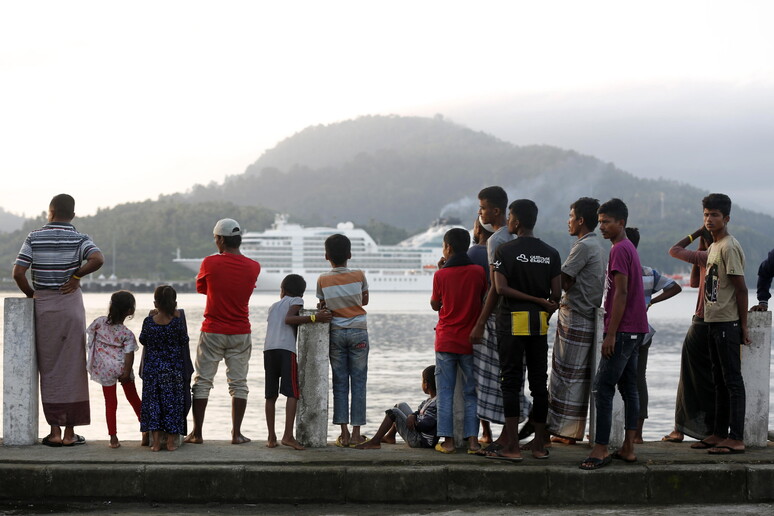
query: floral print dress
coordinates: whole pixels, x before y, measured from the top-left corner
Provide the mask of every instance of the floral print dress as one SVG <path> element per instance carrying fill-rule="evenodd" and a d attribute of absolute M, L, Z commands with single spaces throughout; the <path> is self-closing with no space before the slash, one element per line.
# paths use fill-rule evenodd
<path fill-rule="evenodd" d="M 143 382 L 142 395 L 141 431 L 159 431 L 182 435 L 187 434 L 185 404 L 186 385 L 184 377 L 185 350 L 190 345 L 185 320 L 178 317 L 174 318 L 166 325 L 160 325 L 154 322 L 152 317 L 147 317 L 144 321 L 139 340 L 145 347 L 142 375 Z"/>
<path fill-rule="evenodd" d="M 118 377 L 122 374 L 124 366 L 124 354 L 133 353 L 139 348 L 133 332 L 122 324 L 109 325 L 106 316 L 101 316 L 94 320 L 87 329 L 87 368 L 92 380 L 103 386 L 111 386 L 116 384 Z"/>

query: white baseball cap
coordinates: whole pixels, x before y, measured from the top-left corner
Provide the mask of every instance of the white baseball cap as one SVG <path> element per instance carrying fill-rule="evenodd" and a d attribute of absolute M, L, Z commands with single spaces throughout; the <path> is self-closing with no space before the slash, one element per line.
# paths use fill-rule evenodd
<path fill-rule="evenodd" d="M 215 226 L 213 232 L 214 235 L 223 236 L 241 236 L 241 230 L 239 224 L 235 219 L 226 218 L 218 221 Z"/>

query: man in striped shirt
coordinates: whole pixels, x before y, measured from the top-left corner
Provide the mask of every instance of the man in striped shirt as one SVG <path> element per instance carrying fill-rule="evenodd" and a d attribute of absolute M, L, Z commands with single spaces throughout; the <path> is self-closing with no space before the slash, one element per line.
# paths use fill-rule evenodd
<path fill-rule="evenodd" d="M 43 439 L 43 444 L 54 447 L 71 446 L 84 443 L 86 439 L 74 433 L 74 426 L 89 425 L 90 413 L 85 351 L 85 313 L 80 286 L 80 278 L 98 270 L 104 264 L 104 257 L 89 236 L 78 232 L 71 223 L 74 217 L 74 199 L 65 193 L 53 197 L 49 207 L 48 224 L 28 235 L 17 257 L 13 270 L 13 277 L 21 291 L 28 297 L 35 299 L 36 348 L 43 409 L 47 421 L 51 426 L 50 434 Z M 31 269 L 32 285 L 28 281 L 26 274 Z"/>
<path fill-rule="evenodd" d="M 351 242 L 345 235 L 333 234 L 325 240 L 325 257 L 331 264 L 332 270 L 319 276 L 317 287 L 317 296 L 320 301 L 320 308 L 326 308 L 332 312 L 329 354 L 332 372 L 334 403 L 333 424 L 341 425 L 341 433 L 336 442 L 337 446 L 346 447 L 360 444 L 366 440 L 360 434 L 360 426 L 365 424 L 366 402 L 366 391 L 369 345 L 364 306 L 369 302 L 368 285 L 363 271 L 347 269 L 347 262 L 351 257 Z M 349 405 L 349 393 L 350 381 L 352 390 L 351 409 Z M 348 426 L 351 422 L 353 428 L 351 435 Z"/>

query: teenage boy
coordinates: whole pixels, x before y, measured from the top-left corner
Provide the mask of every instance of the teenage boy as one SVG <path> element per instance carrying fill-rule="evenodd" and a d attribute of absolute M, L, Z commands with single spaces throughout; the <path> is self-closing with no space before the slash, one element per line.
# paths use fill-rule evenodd
<path fill-rule="evenodd" d="M 572 444 L 583 440 L 588 410 L 589 393 L 591 386 L 591 361 L 595 329 L 595 309 L 601 307 L 604 290 L 604 276 L 607 263 L 607 254 L 602 247 L 600 238 L 594 231 L 597 225 L 598 200 L 583 196 L 570 206 L 568 229 L 570 235 L 577 237 L 562 267 L 562 288 L 564 292 L 558 312 L 549 389 L 548 431 L 555 436 L 551 441 Z"/>
<path fill-rule="evenodd" d="M 598 469 L 607 465 L 615 458 L 635 463 L 634 440 L 638 428 L 639 404 L 637 385 L 637 370 L 638 350 L 648 329 L 641 265 L 635 246 L 627 239 L 625 229 L 628 217 L 628 208 L 622 200 L 614 198 L 600 206 L 598 213 L 600 233 L 612 243 L 607 269 L 604 305 L 604 338 L 601 351 L 601 358 L 594 382 L 596 417 L 595 443 L 589 456 L 581 463 L 580 468 L 586 470 Z M 621 449 L 610 455 L 608 451 L 609 437 L 612 424 L 612 407 L 617 384 L 625 404 L 625 438 Z"/>
<path fill-rule="evenodd" d="M 479 221 L 482 226 L 494 232 L 487 241 L 487 254 L 490 271 L 490 285 L 483 308 L 470 335 L 470 341 L 474 346 L 474 372 L 477 383 L 477 414 L 480 419 L 493 423 L 504 424 L 503 403 L 500 382 L 500 367 L 496 331 L 496 318 L 494 312 L 499 300 L 492 278 L 496 251 L 502 244 L 512 241 L 514 237 L 508 230 L 506 221 L 508 201 L 507 194 L 504 189 L 498 186 L 491 186 L 481 190 L 478 195 L 479 203 Z M 532 408 L 521 392 L 520 396 L 521 410 L 521 419 L 525 418 Z M 489 452 L 506 444 L 504 431 L 495 442 L 486 448 Z"/>
<path fill-rule="evenodd" d="M 710 454 L 727 454 L 744 453 L 745 447 L 743 440 L 745 411 L 745 388 L 741 373 L 740 344 L 750 344 L 747 322 L 748 293 L 744 276 L 744 253 L 737 240 L 728 233 L 727 225 L 730 219 L 731 199 L 725 194 L 713 193 L 703 199 L 704 226 L 712 235 L 713 241 L 708 250 L 704 295 L 704 318 L 709 327 L 709 340 L 715 396 L 715 417 L 713 433 L 701 441 L 707 448 Z"/>
<path fill-rule="evenodd" d="M 439 262 L 439 269 L 433 277 L 433 290 L 430 302 L 432 309 L 439 312 L 435 341 L 437 398 L 438 416 L 437 435 L 445 440 L 436 444 L 435 449 L 443 453 L 455 453 L 453 420 L 454 416 L 454 394 L 458 369 L 462 372 L 464 407 L 464 438 L 468 440 L 468 453 L 476 453 L 481 449 L 478 440 L 478 419 L 476 413 L 476 383 L 473 373 L 473 348 L 468 337 L 480 312 L 482 299 L 486 292 L 487 286 L 485 271 L 471 261 L 467 254 L 470 238 L 468 231 L 461 228 L 454 228 L 445 233 L 443 247 L 443 257 Z"/>
<path fill-rule="evenodd" d="M 351 242 L 345 235 L 335 234 L 328 237 L 325 242 L 325 258 L 331 265 L 331 271 L 321 274 L 317 283 L 317 297 L 320 301 L 318 308 L 326 308 L 332 312 L 329 354 L 332 372 L 334 403 L 333 424 L 341 426 L 341 433 L 335 442 L 338 447 L 350 447 L 366 441 L 360 434 L 360 427 L 366 423 L 366 390 L 368 367 L 369 341 L 364 307 L 369 301 L 368 284 L 363 271 L 349 269 L 347 265 L 351 255 Z M 350 385 L 352 393 L 351 404 L 349 399 Z M 352 425 L 351 434 L 348 428 L 350 421 Z"/>
<path fill-rule="evenodd" d="M 545 426 L 548 409 L 547 380 L 547 341 L 548 319 L 557 308 L 561 293 L 561 264 L 558 252 L 534 236 L 533 231 L 539 210 L 533 201 L 521 198 L 509 205 L 508 230 L 519 237 L 499 247 L 495 255 L 494 270 L 494 284 L 501 301 L 497 314 L 497 332 L 501 373 L 501 381 L 507 442 L 501 450 L 492 452 L 487 456 L 515 461 L 522 460 L 519 446 L 518 427 L 520 412 L 520 396 L 523 377 L 523 365 L 526 356 L 529 384 L 533 400 L 533 407 L 530 419 L 534 427 L 535 437 L 529 447 L 534 458 L 545 459 L 550 455 L 544 446 L 547 439 Z"/>

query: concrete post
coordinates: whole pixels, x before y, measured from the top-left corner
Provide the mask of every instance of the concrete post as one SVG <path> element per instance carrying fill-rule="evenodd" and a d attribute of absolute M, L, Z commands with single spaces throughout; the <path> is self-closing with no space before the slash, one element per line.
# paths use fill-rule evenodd
<path fill-rule="evenodd" d="M 329 375 L 329 340 L 330 324 L 309 323 L 298 326 L 297 345 L 298 378 L 301 395 L 298 403 L 296 421 L 296 435 L 299 442 L 306 447 L 313 448 L 327 447 Z M 301 310 L 300 315 L 311 315 L 315 310 Z"/>
<path fill-rule="evenodd" d="M 745 385 L 746 397 L 746 405 L 744 435 L 744 441 L 747 448 L 767 447 L 770 393 L 770 365 L 772 312 L 749 312 L 748 317 L 748 325 L 750 338 L 752 342 L 749 346 L 741 345 L 741 369 Z"/>
<path fill-rule="evenodd" d="M 604 310 L 601 308 L 595 308 L 595 339 L 591 358 L 592 374 L 592 388 L 590 400 L 590 416 L 589 433 L 592 444 L 594 442 L 596 431 L 596 416 L 595 397 L 596 393 L 593 390 L 594 379 L 598 369 L 601 358 L 601 351 L 604 335 Z M 613 401 L 613 410 L 609 446 L 616 448 L 620 447 L 623 443 L 625 431 L 624 428 L 624 409 L 623 400 L 620 395 L 615 395 Z"/>
<path fill-rule="evenodd" d="M 39 390 L 35 340 L 34 301 L 30 298 L 5 298 L 4 307 L 3 383 L 3 445 L 31 445 L 36 443 L 39 423 L 38 394 Z"/>

